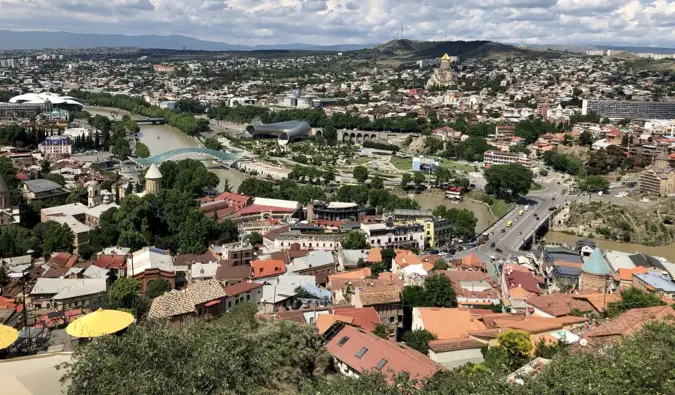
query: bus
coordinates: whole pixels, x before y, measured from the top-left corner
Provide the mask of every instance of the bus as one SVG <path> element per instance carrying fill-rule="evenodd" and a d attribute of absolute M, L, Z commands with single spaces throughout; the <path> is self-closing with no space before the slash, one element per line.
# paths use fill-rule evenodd
<path fill-rule="evenodd" d="M 524 210 L 520 209 L 522 210 L 519 210 L 518 215 L 521 216 L 524 214 Z"/>
<path fill-rule="evenodd" d="M 511 227 L 512 226 L 512 222 L 510 219 L 506 224 L 507 227 Z"/>

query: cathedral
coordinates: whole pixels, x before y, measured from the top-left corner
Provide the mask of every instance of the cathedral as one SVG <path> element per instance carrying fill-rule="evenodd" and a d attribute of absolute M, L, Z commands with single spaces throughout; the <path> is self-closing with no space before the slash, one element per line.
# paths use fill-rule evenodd
<path fill-rule="evenodd" d="M 441 59 L 440 67 L 435 69 L 434 70 L 432 75 L 428 81 L 426 85 L 427 89 L 434 87 L 445 87 L 451 85 L 453 82 L 453 78 L 452 63 L 457 62 L 458 58 L 455 56 L 450 56 L 446 53 Z"/>

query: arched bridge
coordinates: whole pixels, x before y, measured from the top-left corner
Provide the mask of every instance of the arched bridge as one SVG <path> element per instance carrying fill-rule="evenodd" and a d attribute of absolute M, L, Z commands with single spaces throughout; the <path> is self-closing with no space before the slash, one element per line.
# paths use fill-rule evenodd
<path fill-rule="evenodd" d="M 220 162 L 231 163 L 237 161 L 241 155 L 230 152 L 213 150 L 206 148 L 181 148 L 172 150 L 146 158 L 130 158 L 132 161 L 141 166 L 147 167 L 154 163 L 154 164 L 158 165 L 166 161 L 182 156 L 199 156 L 210 157 Z"/>

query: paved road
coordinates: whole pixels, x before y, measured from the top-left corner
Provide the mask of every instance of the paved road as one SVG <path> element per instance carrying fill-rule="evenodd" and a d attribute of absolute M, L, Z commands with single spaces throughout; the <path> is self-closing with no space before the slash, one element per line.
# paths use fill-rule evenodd
<path fill-rule="evenodd" d="M 538 226 L 549 213 L 549 208 L 558 204 L 564 204 L 566 197 L 560 194 L 568 186 L 556 184 L 559 179 L 555 176 L 539 182 L 546 188 L 542 191 L 530 193 L 519 203 L 518 207 L 488 229 L 491 234 L 487 243 L 472 249 L 457 253 L 455 257 L 462 257 L 472 253 L 476 255 L 484 262 L 490 262 L 490 257 L 494 256 L 499 259 L 510 256 L 522 254 L 519 250 L 520 245 L 525 237 Z M 488 263 L 488 273 L 492 278 L 497 279 L 497 270 L 493 264 Z M 523 210 L 527 204 L 529 208 L 522 216 L 518 215 L 519 210 Z M 506 224 L 510 219 L 513 225 L 507 228 Z M 535 213 L 542 219 L 536 220 Z M 489 247 L 494 242 L 495 248 Z M 499 248 L 503 253 L 496 252 Z"/>

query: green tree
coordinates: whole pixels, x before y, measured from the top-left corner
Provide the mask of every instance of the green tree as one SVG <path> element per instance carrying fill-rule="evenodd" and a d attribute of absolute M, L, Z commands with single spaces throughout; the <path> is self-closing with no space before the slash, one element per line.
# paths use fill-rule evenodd
<path fill-rule="evenodd" d="M 509 370 L 513 371 L 521 367 L 529 361 L 530 355 L 534 348 L 530 336 L 527 332 L 519 330 L 509 330 L 499 334 L 497 341 L 498 341 L 498 347 L 504 354 L 506 358 L 505 364 Z"/>
<path fill-rule="evenodd" d="M 408 185 L 412 182 L 412 177 L 410 173 L 404 173 L 401 178 L 401 182 L 400 184 L 403 189 L 407 189 Z"/>
<path fill-rule="evenodd" d="M 429 348 L 429 342 L 438 338 L 432 333 L 424 329 L 418 329 L 420 330 L 407 331 L 403 334 L 402 339 L 405 344 L 414 349 L 426 355 L 427 355 Z"/>
<path fill-rule="evenodd" d="M 643 308 L 661 306 L 666 304 L 654 294 L 647 293 L 638 288 L 632 287 L 621 292 L 621 301 L 609 303 L 607 311 L 608 316 L 613 317 L 618 315 L 628 310 L 636 308 Z"/>
<path fill-rule="evenodd" d="M 424 285 L 427 300 L 429 304 L 434 307 L 444 307 L 448 308 L 457 307 L 457 300 L 455 291 L 449 278 L 442 274 L 438 274 L 434 275 L 429 275 L 425 278 Z"/>
<path fill-rule="evenodd" d="M 385 266 L 387 268 L 391 268 L 393 259 L 396 257 L 396 253 L 393 249 L 389 248 L 385 248 L 381 250 L 381 254 L 382 262 Z"/>
<path fill-rule="evenodd" d="M 351 231 L 347 236 L 341 243 L 342 248 L 347 250 L 352 249 L 365 249 L 370 247 L 367 241 L 364 233 L 359 231 Z"/>
<path fill-rule="evenodd" d="M 221 150 L 223 147 L 221 143 L 215 138 L 211 137 L 204 139 L 204 146 L 209 149 L 216 150 Z"/>
<path fill-rule="evenodd" d="M 448 264 L 445 260 L 441 259 L 439 259 L 434 262 L 434 270 L 441 271 L 450 269 Z"/>
<path fill-rule="evenodd" d="M 140 295 L 142 285 L 140 280 L 128 277 L 117 278 L 108 291 L 107 296 L 109 307 L 115 309 L 124 308 L 129 309 L 133 307 L 134 302 Z"/>
<path fill-rule="evenodd" d="M 444 167 L 437 167 L 435 171 L 435 175 L 439 183 L 445 183 L 449 181 L 452 176 L 452 172 L 446 168 Z"/>
<path fill-rule="evenodd" d="M 353 170 L 353 176 L 359 183 L 363 184 L 368 178 L 369 174 L 368 169 L 363 166 L 356 166 Z"/>
<path fill-rule="evenodd" d="M 169 281 L 162 278 L 157 278 L 159 279 L 154 279 L 148 282 L 146 292 L 147 298 L 153 299 L 159 296 L 164 294 L 166 292 L 170 291 L 171 287 Z"/>
<path fill-rule="evenodd" d="M 373 334 L 383 339 L 388 339 L 390 335 L 391 332 L 388 326 L 380 323 L 379 324 L 378 323 L 373 331 Z"/>
<path fill-rule="evenodd" d="M 129 230 L 120 233 L 119 238 L 117 244 L 120 246 L 129 248 L 133 251 L 137 250 L 149 244 L 145 236 L 141 233 L 137 231 Z"/>
<path fill-rule="evenodd" d="M 31 247 L 31 239 L 32 235 L 30 230 L 16 225 L 10 225 L 2 228 L 0 235 L 0 253 L 2 257 L 12 257 L 25 254 Z"/>
<path fill-rule="evenodd" d="M 211 219 L 205 217 L 199 209 L 192 209 L 187 214 L 184 221 L 181 225 L 178 235 L 179 251 L 183 253 L 204 253 L 208 248 L 208 242 L 209 232 L 211 225 L 208 221 Z"/>
<path fill-rule="evenodd" d="M 4 266 L 0 266 L 0 287 L 3 287 L 10 283 L 10 279 Z"/>
<path fill-rule="evenodd" d="M 607 191 L 610 185 L 609 181 L 604 177 L 600 175 L 588 175 L 582 183 L 582 189 L 590 192 Z"/>
<path fill-rule="evenodd" d="M 424 173 L 420 172 L 414 172 L 413 179 L 413 181 L 418 188 L 425 180 L 426 179 Z"/>
<path fill-rule="evenodd" d="M 369 186 L 372 189 L 377 189 L 379 190 L 384 189 L 384 183 L 381 177 L 377 176 L 376 176 L 371 179 Z"/>
<path fill-rule="evenodd" d="M 142 158 L 146 158 L 150 156 L 151 154 L 149 148 L 143 143 L 139 141 L 136 144 L 135 152 L 137 157 Z"/>
<path fill-rule="evenodd" d="M 67 225 L 52 221 L 49 221 L 38 224 L 34 229 L 33 246 L 38 248 L 33 248 L 42 252 L 42 255 L 48 256 L 55 252 L 72 252 L 73 250 L 74 235 Z"/>
<path fill-rule="evenodd" d="M 254 246 L 257 245 L 262 245 L 263 243 L 263 238 L 261 234 L 255 231 L 250 233 L 247 237 L 249 243 Z"/>
<path fill-rule="evenodd" d="M 50 160 L 46 159 L 42 161 L 41 166 L 41 172 L 44 174 L 49 174 L 51 170 L 51 164 Z"/>
<path fill-rule="evenodd" d="M 324 341 L 314 328 L 283 320 L 258 320 L 254 319 L 255 307 L 244 303 L 228 314 L 210 323 L 200 320 L 194 325 L 174 327 L 162 322 L 132 325 L 123 336 L 106 336 L 88 344 L 77 351 L 66 368 L 65 380 L 69 383 L 67 395 L 76 395 L 189 394 L 294 394 L 308 379 L 325 377 L 332 365 L 332 361 L 324 346 Z M 120 377 L 125 377 L 124 384 L 120 385 Z"/>
<path fill-rule="evenodd" d="M 521 196 L 526 195 L 529 191 L 533 182 L 533 176 L 531 171 L 527 168 L 519 164 L 510 164 L 506 165 L 495 165 L 484 171 L 487 182 L 485 191 L 498 197 L 507 199 L 512 201 L 516 200 Z"/>
<path fill-rule="evenodd" d="M 117 138 L 113 146 L 112 151 L 113 154 L 123 160 L 127 159 L 132 154 L 130 145 L 128 141 L 124 138 Z"/>
<path fill-rule="evenodd" d="M 70 193 L 66 199 L 67 204 L 77 203 L 88 204 L 88 192 L 86 188 L 80 187 L 76 187 L 78 188 L 73 189 Z"/>

